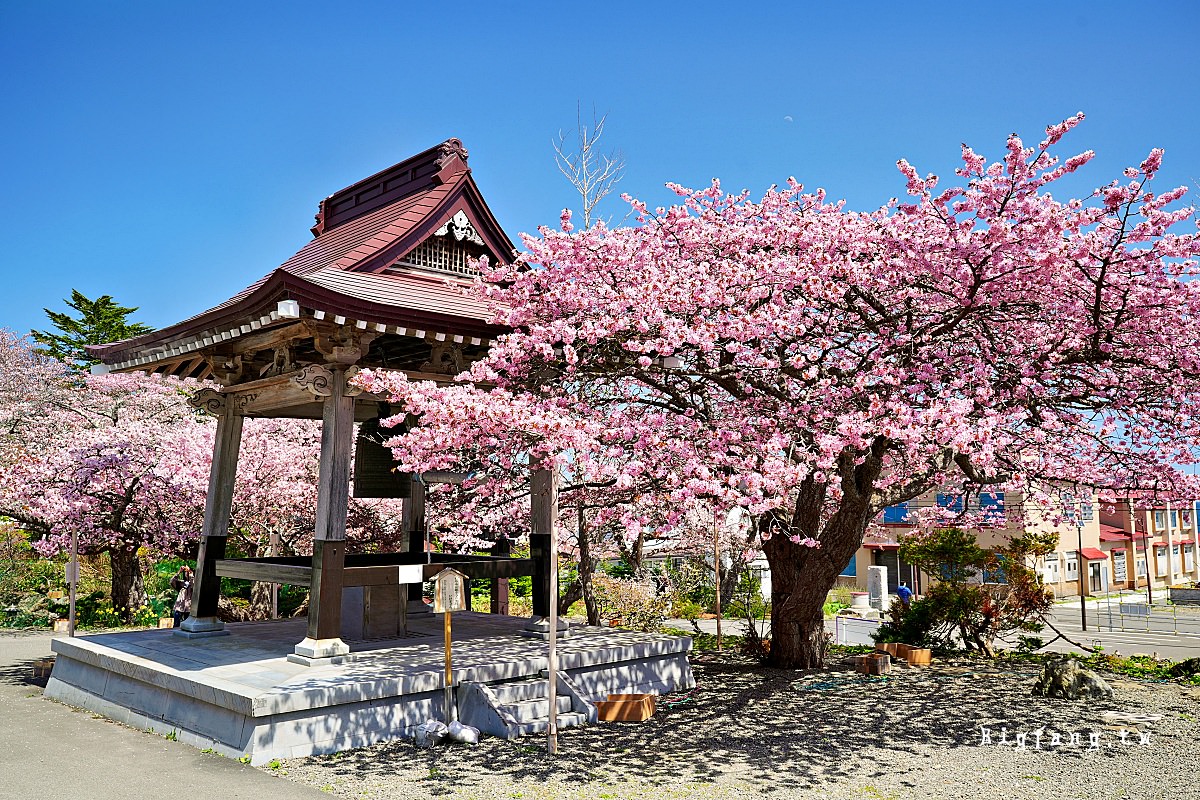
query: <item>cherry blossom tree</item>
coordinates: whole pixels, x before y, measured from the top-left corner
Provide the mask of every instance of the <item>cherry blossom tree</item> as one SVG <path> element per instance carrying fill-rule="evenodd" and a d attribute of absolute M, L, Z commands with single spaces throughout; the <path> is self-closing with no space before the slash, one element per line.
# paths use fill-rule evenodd
<path fill-rule="evenodd" d="M 0 477 L 0 514 L 11 518 L 36 537 L 35 547 L 43 556 L 67 550 L 74 531 L 82 554 L 109 554 L 112 571 L 112 605 L 125 613 L 146 601 L 138 550 L 146 546 L 160 553 L 180 553 L 199 535 L 213 431 L 185 402 L 194 387 L 187 381 L 131 375 L 81 376 L 72 382 L 42 387 L 43 395 L 53 402 L 46 408 L 42 436 L 27 446 L 20 459 L 4 465 Z"/>
<path fill-rule="evenodd" d="M 34 536 L 39 553 L 48 555 L 68 550 L 73 530 L 83 554 L 109 553 L 112 567 L 112 600 L 118 610 L 139 606 L 145 599 L 139 553 L 182 555 L 192 552 L 201 530 L 213 445 L 214 419 L 191 408 L 186 402 L 201 385 L 196 382 L 136 374 L 82 376 L 57 361 L 36 352 L 28 341 L 0 329 L 0 516 L 9 517 Z M 244 426 L 229 528 L 236 549 L 251 557 L 265 554 L 273 536 L 278 538 L 281 555 L 310 554 L 315 517 L 321 424 L 305 420 L 249 419 Z M 347 539 L 356 550 L 395 550 L 402 534 L 399 502 L 351 500 Z M 257 585 L 252 602 L 261 617 L 269 607 L 269 588 Z"/>
<path fill-rule="evenodd" d="M 9 464 L 23 457 L 30 446 L 42 440 L 52 429 L 52 422 L 57 400 L 72 380 L 68 367 L 61 362 L 36 351 L 29 340 L 0 327 L 0 465 Z"/>
<path fill-rule="evenodd" d="M 1200 439 L 1200 282 L 1194 281 L 1200 244 L 1191 207 L 1176 207 L 1186 190 L 1151 191 L 1161 150 L 1086 197 L 1061 201 L 1050 193 L 1056 181 L 1088 164 L 1090 151 L 1061 161 L 1052 151 L 1083 116 L 1056 125 L 1032 148 L 1014 134 L 994 163 L 964 145 L 955 185 L 939 190 L 939 179 L 900 161 L 909 197 L 868 213 L 853 212 L 792 180 L 760 198 L 676 187 L 678 205 L 652 210 L 632 199 L 637 226 L 574 231 L 566 213 L 560 230 L 523 238 L 527 252 L 511 267 L 487 267 L 475 290 L 494 304 L 497 320 L 512 328 L 451 388 L 405 383 L 397 376 L 371 372 L 358 379 L 419 415 L 421 424 L 395 443 L 400 459 L 417 468 L 456 468 L 467 451 L 512 471 L 530 464 L 574 469 L 619 491 L 653 482 L 670 498 L 666 519 L 677 522 L 688 499 L 699 498 L 719 508 L 743 507 L 755 520 L 772 571 L 772 662 L 795 667 L 819 664 L 823 640 L 822 601 L 884 507 L 936 490 L 971 492 L 1012 489 L 1042 501 L 1062 482 L 1097 487 L 1105 498 L 1130 489 L 1186 498 L 1198 488 L 1174 466 L 1195 463 Z M 632 532 L 644 524 L 639 512 L 615 506 L 610 512 Z"/>

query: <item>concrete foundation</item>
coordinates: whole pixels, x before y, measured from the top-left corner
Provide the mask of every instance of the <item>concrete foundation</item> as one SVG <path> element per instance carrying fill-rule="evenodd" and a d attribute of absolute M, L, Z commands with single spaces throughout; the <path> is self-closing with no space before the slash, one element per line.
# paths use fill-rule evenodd
<path fill-rule="evenodd" d="M 276 759 L 330 753 L 414 735 L 418 724 L 443 717 L 444 659 L 441 615 L 411 615 L 407 637 L 348 641 L 349 655 L 310 666 L 287 660 L 306 633 L 305 619 L 229 624 L 223 637 L 187 639 L 159 629 L 54 640 L 56 664 L 45 695 L 133 726 L 164 734 L 174 732 L 180 741 L 260 764 Z M 690 638 L 581 626 L 559 644 L 559 666 L 591 701 L 611 693 L 665 693 L 695 686 L 687 656 Z M 454 685 L 470 680 L 489 684 L 538 678 L 548 667 L 546 642 L 521 636 L 526 619 L 460 611 L 453 616 Z"/>

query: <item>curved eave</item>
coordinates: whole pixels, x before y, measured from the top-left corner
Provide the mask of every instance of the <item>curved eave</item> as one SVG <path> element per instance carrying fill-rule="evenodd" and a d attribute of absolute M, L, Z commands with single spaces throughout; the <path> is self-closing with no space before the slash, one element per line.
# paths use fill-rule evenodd
<path fill-rule="evenodd" d="M 340 324 L 427 338 L 467 340 L 477 344 L 488 341 L 505 332 L 505 327 L 491 323 L 480 311 L 470 315 L 445 313 L 429 308 L 411 308 L 348 295 L 278 268 L 244 296 L 234 301 L 175 325 L 124 341 L 88 347 L 88 351 L 107 365 L 124 365 L 118 368 L 137 368 L 133 361 L 148 363 L 185 354 L 202 352 L 208 348 L 237 338 L 244 333 L 285 323 L 290 319 L 279 314 L 277 307 L 282 300 L 295 300 L 307 316 Z M 391 280 L 370 275 L 365 278 L 426 287 L 451 299 L 454 291 L 443 279 L 413 275 Z"/>

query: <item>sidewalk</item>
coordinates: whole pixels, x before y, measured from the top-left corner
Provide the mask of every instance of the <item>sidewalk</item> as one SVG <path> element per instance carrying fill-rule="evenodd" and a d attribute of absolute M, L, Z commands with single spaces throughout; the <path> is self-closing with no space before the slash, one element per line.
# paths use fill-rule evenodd
<path fill-rule="evenodd" d="M 41 686 L 31 680 L 32 661 L 52 655 L 50 644 L 53 635 L 47 632 L 13 635 L 0 632 L 0 774 L 4 775 L 3 796 L 27 798 L 44 797 L 87 798 L 91 800 L 185 796 L 263 800 L 299 800 L 328 797 L 326 793 L 281 779 L 232 759 L 198 751 L 190 746 L 113 723 L 42 698 Z"/>

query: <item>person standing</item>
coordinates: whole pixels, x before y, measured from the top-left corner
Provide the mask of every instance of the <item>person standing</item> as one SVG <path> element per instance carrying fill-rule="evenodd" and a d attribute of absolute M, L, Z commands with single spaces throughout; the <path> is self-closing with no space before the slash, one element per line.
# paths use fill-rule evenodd
<path fill-rule="evenodd" d="M 181 566 L 180 570 L 170 581 L 170 587 L 178 592 L 173 608 L 174 627 L 178 628 L 183 620 L 189 618 L 192 599 L 193 574 L 191 568 L 186 564 Z"/>

